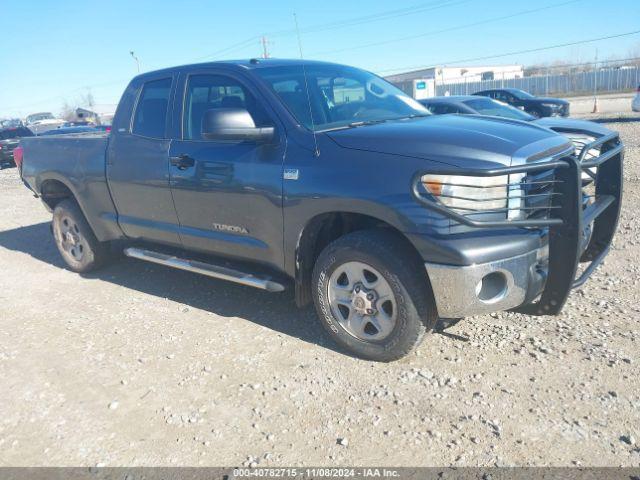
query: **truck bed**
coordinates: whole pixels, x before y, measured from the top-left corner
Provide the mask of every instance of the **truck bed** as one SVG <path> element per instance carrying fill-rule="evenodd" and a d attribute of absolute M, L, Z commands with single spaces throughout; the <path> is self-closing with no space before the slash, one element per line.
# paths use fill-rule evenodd
<path fill-rule="evenodd" d="M 60 188 L 61 184 L 73 193 L 99 240 L 115 239 L 120 235 L 115 208 L 111 198 L 106 179 L 106 155 L 109 138 L 109 133 L 97 132 L 51 136 L 40 136 L 25 138 L 20 141 L 24 151 L 21 175 L 24 182 L 36 195 L 42 196 L 53 188 Z"/>

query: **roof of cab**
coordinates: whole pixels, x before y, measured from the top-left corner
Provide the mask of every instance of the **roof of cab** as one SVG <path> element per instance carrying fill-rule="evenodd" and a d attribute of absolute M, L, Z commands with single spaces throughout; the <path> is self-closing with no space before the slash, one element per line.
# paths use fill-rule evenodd
<path fill-rule="evenodd" d="M 330 62 L 312 60 L 292 59 L 279 59 L 271 58 L 267 59 L 255 58 L 250 59 L 230 60 L 207 62 L 192 64 L 188 64 L 177 66 L 146 72 L 136 76 L 135 78 L 143 77 L 160 73 L 166 73 L 180 71 L 187 69 L 200 68 L 210 66 L 216 66 L 238 68 L 249 70 L 271 67 L 301 65 L 329 65 L 346 66 Z"/>

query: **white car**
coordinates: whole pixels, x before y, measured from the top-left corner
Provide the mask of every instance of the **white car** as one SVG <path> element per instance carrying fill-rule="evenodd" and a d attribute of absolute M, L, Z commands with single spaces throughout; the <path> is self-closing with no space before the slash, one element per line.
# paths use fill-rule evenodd
<path fill-rule="evenodd" d="M 636 112 L 640 112 L 640 87 L 639 85 L 635 96 L 633 99 L 632 104 L 632 111 Z"/>
<path fill-rule="evenodd" d="M 25 122 L 26 126 L 36 135 L 44 133 L 50 130 L 58 128 L 65 123 L 64 120 L 55 118 L 51 112 L 42 112 L 40 113 L 32 114 L 26 117 Z"/>

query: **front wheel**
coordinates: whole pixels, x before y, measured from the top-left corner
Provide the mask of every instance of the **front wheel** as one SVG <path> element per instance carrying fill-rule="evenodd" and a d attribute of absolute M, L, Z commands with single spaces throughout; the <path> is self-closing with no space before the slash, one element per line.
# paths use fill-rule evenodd
<path fill-rule="evenodd" d="M 57 204 L 53 212 L 52 229 L 56 245 L 62 257 L 70 269 L 79 273 L 85 273 L 95 269 L 105 263 L 109 255 L 109 243 L 98 241 L 75 200 L 67 199 Z"/>
<path fill-rule="evenodd" d="M 367 359 L 378 361 L 392 361 L 407 355 L 420 344 L 425 333 L 432 328 L 437 318 L 427 277 L 421 260 L 411 253 L 406 242 L 391 232 L 379 230 L 367 230 L 354 232 L 338 239 L 325 248 L 317 260 L 313 274 L 313 285 L 315 306 L 322 324 L 336 342 L 358 356 Z"/>

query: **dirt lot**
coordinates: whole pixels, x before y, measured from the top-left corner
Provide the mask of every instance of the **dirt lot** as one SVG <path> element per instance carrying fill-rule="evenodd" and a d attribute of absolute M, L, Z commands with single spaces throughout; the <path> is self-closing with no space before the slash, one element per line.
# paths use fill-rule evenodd
<path fill-rule="evenodd" d="M 49 215 L 21 184 L 14 169 L 0 171 L 0 465 L 260 465 L 558 465 L 640 466 L 640 287 L 640 123 L 609 124 L 620 131 L 627 145 L 624 210 L 619 232 L 608 260 L 585 286 L 573 294 L 565 311 L 559 317 L 532 317 L 510 313 L 471 317 L 448 331 L 450 335 L 431 334 L 416 354 L 392 365 L 367 362 L 340 353 L 322 332 L 311 310 L 297 311 L 291 294 L 270 294 L 126 258 L 96 274 L 82 277 L 65 269 L 49 235 Z"/>

